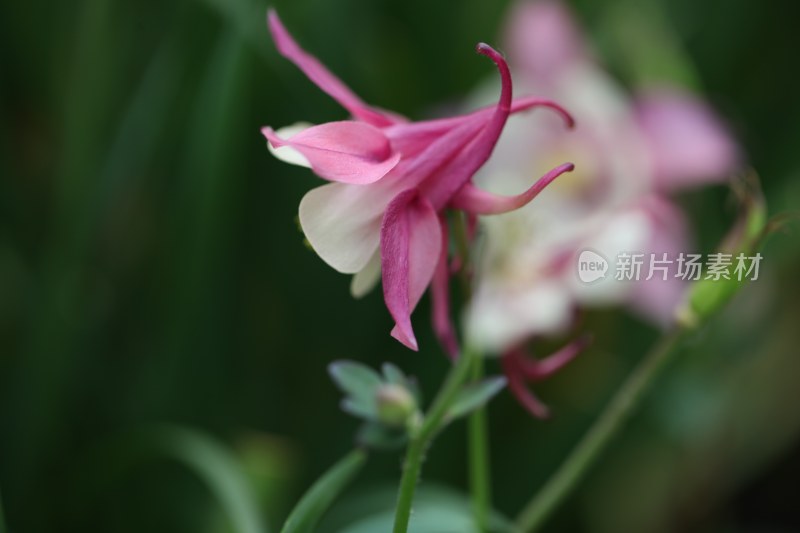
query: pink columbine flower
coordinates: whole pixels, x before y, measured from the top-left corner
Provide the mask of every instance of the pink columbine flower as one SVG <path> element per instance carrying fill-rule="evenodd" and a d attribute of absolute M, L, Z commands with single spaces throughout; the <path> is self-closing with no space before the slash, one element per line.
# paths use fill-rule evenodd
<path fill-rule="evenodd" d="M 737 149 L 725 127 L 705 103 L 678 87 L 653 87 L 629 97 L 595 61 L 567 9 L 558 0 L 519 1 L 510 13 L 506 44 L 518 84 L 545 96 L 555 96 L 581 119 L 578 127 L 567 135 L 549 127 L 547 115 L 523 122 L 511 119 L 491 161 L 480 172 L 475 181 L 498 193 L 514 188 L 555 157 L 575 161 L 578 170 L 567 180 L 546 189 L 535 209 L 524 208 L 483 222 L 484 239 L 473 301 L 467 314 L 466 329 L 474 344 L 503 355 L 511 389 L 534 415 L 544 414 L 544 408 L 523 384 L 543 378 L 572 358 L 585 343 L 572 344 L 541 369 L 518 348 L 536 337 L 569 331 L 581 307 L 627 304 L 653 323 L 669 325 L 686 286 L 680 279 L 627 282 L 614 280 L 613 264 L 605 280 L 591 284 L 581 282 L 576 275 L 577 257 L 582 250 L 595 250 L 611 261 L 621 252 L 664 253 L 674 259 L 679 252 L 691 252 L 687 222 L 668 194 L 684 188 L 723 181 L 737 166 Z"/>
<path fill-rule="evenodd" d="M 448 233 L 443 210 L 456 207 L 474 215 L 503 213 L 525 205 L 560 174 L 572 170 L 572 164 L 563 164 L 548 172 L 521 194 L 503 197 L 480 190 L 471 183 L 473 175 L 488 160 L 510 114 L 541 106 L 556 110 L 570 126 L 573 120 L 561 107 L 549 100 L 531 97 L 512 100 L 511 74 L 504 58 L 487 44 L 478 44 L 477 52 L 490 58 L 500 71 L 501 89 L 498 104 L 459 117 L 411 122 L 395 114 L 367 105 L 311 55 L 302 50 L 285 29 L 274 10 L 267 15 L 269 28 L 279 52 L 302 70 L 308 78 L 350 112 L 352 119 L 312 126 L 306 124 L 275 130 L 267 126 L 262 130 L 274 155 L 285 161 L 310 167 L 321 178 L 334 182 L 309 191 L 300 203 L 299 216 L 304 233 L 319 256 L 339 272 L 355 274 L 351 291 L 357 296 L 364 293 L 381 277 L 386 306 L 396 323 L 391 335 L 411 349 L 418 350 L 410 315 L 431 282 L 435 328 L 451 355 L 457 350 L 448 318 L 447 285 L 447 251 Z"/>

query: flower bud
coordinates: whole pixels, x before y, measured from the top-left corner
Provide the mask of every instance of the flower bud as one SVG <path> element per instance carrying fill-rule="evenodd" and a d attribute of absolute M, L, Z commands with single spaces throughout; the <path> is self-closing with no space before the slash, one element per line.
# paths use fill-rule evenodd
<path fill-rule="evenodd" d="M 376 401 L 378 418 L 381 423 L 391 426 L 401 426 L 406 425 L 417 409 L 416 401 L 410 391 L 401 385 L 393 384 L 382 384 L 378 389 L 376 393 Z"/>
<path fill-rule="evenodd" d="M 780 219 L 769 219 L 766 203 L 762 193 L 757 175 L 752 172 L 739 177 L 732 183 L 732 187 L 739 200 L 740 212 L 736 223 L 723 240 L 718 249 L 734 256 L 738 254 L 761 257 L 757 252 L 766 236 L 780 226 Z M 694 282 L 688 292 L 684 302 L 676 311 L 676 318 L 679 325 L 688 328 L 695 328 L 729 301 L 745 284 L 741 277 L 736 278 L 729 272 L 730 276 L 720 279 L 702 279 Z"/>

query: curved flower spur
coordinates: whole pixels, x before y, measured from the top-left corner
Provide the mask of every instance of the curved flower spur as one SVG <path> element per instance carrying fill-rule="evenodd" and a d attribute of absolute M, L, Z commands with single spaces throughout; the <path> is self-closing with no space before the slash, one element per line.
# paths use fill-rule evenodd
<path fill-rule="evenodd" d="M 496 214 L 522 207 L 558 176 L 574 168 L 567 162 L 545 174 L 526 191 L 516 196 L 498 196 L 475 188 L 470 180 L 491 154 L 510 114 L 538 107 L 548 107 L 561 115 L 568 126 L 574 125 L 570 114 L 551 100 L 529 97 L 512 100 L 512 79 L 505 59 L 488 44 L 478 44 L 477 52 L 493 60 L 499 71 L 503 87 L 497 104 L 458 117 L 415 122 L 368 105 L 293 40 L 273 9 L 268 12 L 268 25 L 278 51 L 303 71 L 309 79 L 351 113 L 353 119 L 316 125 L 298 124 L 283 129 L 262 128 L 271 152 L 281 160 L 311 168 L 319 177 L 334 182 L 309 191 L 300 203 L 299 218 L 306 237 L 322 259 L 339 272 L 354 274 L 352 291 L 356 297 L 367 292 L 381 276 L 385 303 L 396 324 L 391 335 L 414 351 L 418 347 L 409 316 L 432 281 L 433 312 L 447 315 L 447 252 L 448 232 L 443 212 L 447 208 L 461 209 L 471 215 Z M 456 349 L 447 316 L 434 319 L 439 336 L 453 356 Z"/>

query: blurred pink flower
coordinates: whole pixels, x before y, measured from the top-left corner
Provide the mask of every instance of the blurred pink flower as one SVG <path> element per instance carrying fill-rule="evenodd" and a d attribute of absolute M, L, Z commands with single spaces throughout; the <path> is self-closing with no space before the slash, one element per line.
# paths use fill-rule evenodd
<path fill-rule="evenodd" d="M 526 204 L 557 176 L 573 168 L 569 164 L 556 167 L 521 194 L 505 197 L 479 190 L 470 183 L 474 173 L 487 161 L 510 114 L 541 106 L 552 108 L 571 126 L 571 117 L 554 102 L 537 98 L 512 99 L 511 75 L 504 58 L 487 44 L 479 44 L 476 50 L 496 63 L 502 83 L 498 104 L 458 117 L 412 123 L 395 114 L 365 104 L 315 58 L 303 51 L 288 33 L 274 11 L 269 12 L 268 25 L 280 53 L 297 65 L 314 83 L 348 110 L 354 119 L 317 125 L 295 125 L 275 131 L 268 127 L 262 129 L 274 155 L 287 162 L 308 166 L 319 176 L 333 183 L 309 191 L 300 203 L 299 214 L 303 230 L 315 251 L 337 271 L 356 274 L 351 289 L 356 296 L 365 293 L 381 277 L 386 305 L 396 324 L 391 334 L 410 349 L 418 348 L 409 317 L 428 286 L 433 282 L 434 323 L 438 334 L 452 356 L 457 350 L 448 315 L 447 229 L 442 212 L 448 205 L 475 214 L 502 213 Z"/>
<path fill-rule="evenodd" d="M 666 195 L 671 191 L 725 180 L 737 163 L 737 148 L 721 122 L 703 102 L 677 87 L 658 87 L 629 96 L 597 65 L 566 7 L 556 0 L 517 2 L 508 19 L 506 45 L 518 85 L 548 97 L 557 97 L 579 120 L 574 132 L 553 131 L 546 115 L 523 122 L 510 120 L 491 160 L 476 177 L 476 182 L 497 193 L 513 190 L 555 159 L 574 161 L 577 171 L 547 189 L 534 209 L 527 208 L 483 221 L 483 246 L 477 272 L 475 294 L 467 314 L 466 328 L 471 342 L 487 350 L 511 357 L 504 362 L 512 389 L 532 413 L 542 414 L 543 410 L 534 397 L 524 397 L 524 381 L 542 377 L 518 371 L 523 365 L 519 346 L 537 336 L 567 331 L 573 323 L 577 308 L 626 303 L 648 319 L 663 325 L 669 324 L 683 292 L 683 283 L 675 279 L 626 282 L 609 279 L 590 284 L 581 282 L 576 275 L 577 255 L 588 248 L 612 260 L 619 252 L 668 253 L 671 257 L 691 246 L 683 214 Z"/>

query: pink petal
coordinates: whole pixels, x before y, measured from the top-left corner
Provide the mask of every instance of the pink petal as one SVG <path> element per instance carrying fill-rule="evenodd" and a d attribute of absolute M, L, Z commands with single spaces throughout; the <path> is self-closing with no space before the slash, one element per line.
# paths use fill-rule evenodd
<path fill-rule="evenodd" d="M 263 128 L 262 132 L 274 148 L 288 146 L 300 152 L 308 161 L 315 173 L 321 177 L 333 181 L 355 184 L 368 184 L 379 180 L 396 166 L 401 154 L 393 152 L 388 138 L 377 128 L 362 122 L 342 121 L 327 123 L 310 127 L 287 139 L 279 138 L 270 127 Z"/>
<path fill-rule="evenodd" d="M 391 144 L 404 154 L 395 174 L 401 174 L 407 179 L 406 187 L 415 187 L 429 180 L 434 182 L 438 181 L 441 174 L 454 164 L 454 159 L 458 160 L 460 154 L 480 132 L 486 122 L 484 117 L 479 115 L 463 117 L 441 134 L 415 137 L 413 129 L 395 131 Z M 418 150 L 414 156 L 407 156 L 408 150 Z M 445 205 L 434 205 L 439 209 Z"/>
<path fill-rule="evenodd" d="M 387 127 L 383 131 L 391 141 L 393 148 L 401 153 L 404 159 L 415 158 L 427 151 L 436 143 L 438 151 L 443 154 L 452 150 L 442 146 L 443 141 L 449 139 L 454 131 L 465 130 L 462 126 L 466 123 L 470 123 L 470 119 L 466 117 L 451 118 L 414 122 Z M 467 138 L 480 128 L 480 120 L 472 119 L 471 133 L 463 133 L 462 137 Z M 452 143 L 453 148 L 457 146 L 457 141 Z"/>
<path fill-rule="evenodd" d="M 454 118 L 391 126 L 384 130 L 396 150 L 404 155 L 394 175 L 401 175 L 405 178 L 404 185 L 409 188 L 419 186 L 425 189 L 423 193 L 437 210 L 443 208 L 456 192 L 477 170 L 490 155 L 512 106 L 511 95 L 511 80 L 507 65 L 501 56 L 487 45 L 478 46 L 479 52 L 490 57 L 498 65 L 503 83 L 500 101 L 492 108 Z M 550 101 L 528 100 L 521 103 L 519 111 L 538 105 L 547 106 Z"/>
<path fill-rule="evenodd" d="M 509 389 L 524 408 L 530 412 L 533 416 L 542 419 L 547 419 L 550 415 L 550 409 L 544 404 L 528 389 L 520 363 L 520 359 L 524 354 L 517 351 L 512 351 L 505 355 L 501 359 L 501 363 L 503 370 L 508 382 Z"/>
<path fill-rule="evenodd" d="M 410 315 L 430 283 L 439 260 L 442 243 L 441 230 L 436 212 L 427 200 L 413 188 L 400 193 L 394 198 L 386 209 L 381 228 L 381 266 L 384 296 L 387 307 L 396 323 L 391 335 L 415 352 L 418 348 L 411 324 Z"/>
<path fill-rule="evenodd" d="M 315 58 L 303 50 L 294 40 L 283 25 L 275 11 L 271 8 L 268 12 L 268 25 L 274 41 L 280 53 L 295 64 L 313 83 L 338 102 L 356 118 L 375 126 L 381 127 L 404 121 L 402 117 L 397 116 L 367 105 L 340 80 Z"/>
<path fill-rule="evenodd" d="M 515 196 L 501 196 L 480 189 L 469 182 L 462 187 L 450 203 L 452 207 L 464 210 L 472 214 L 485 215 L 506 213 L 517 209 L 529 203 L 548 185 L 559 176 L 566 172 L 570 172 L 575 169 L 573 163 L 565 163 L 551 170 L 534 183 L 527 191 Z"/>
<path fill-rule="evenodd" d="M 565 69 L 584 59 L 586 55 L 584 43 L 569 11 L 561 2 L 550 0 L 517 2 L 509 17 L 506 32 L 506 42 L 511 62 L 523 69 L 522 74 L 532 81 L 542 83 L 549 83 Z"/>
<path fill-rule="evenodd" d="M 450 273 L 448 263 L 448 236 L 447 223 L 444 216 L 440 216 L 442 243 L 439 260 L 437 264 L 431 285 L 431 296 L 433 329 L 446 353 L 454 360 L 458 355 L 459 348 L 454 325 L 451 319 L 449 285 Z"/>
<path fill-rule="evenodd" d="M 440 209 L 449 203 L 452 198 L 486 161 L 490 157 L 510 113 L 512 104 L 512 80 L 506 61 L 499 53 L 487 44 L 481 43 L 477 47 L 477 52 L 488 57 L 496 64 L 500 74 L 502 85 L 500 97 L 494 111 L 484 124 L 478 136 L 464 146 L 456 153 L 451 154 L 444 167 L 434 168 L 435 174 L 435 179 L 431 179 L 422 185 L 423 194 L 428 197 L 434 207 Z"/>
<path fill-rule="evenodd" d="M 543 107 L 551 109 L 560 115 L 568 128 L 572 129 L 575 125 L 575 121 L 571 114 L 566 109 L 556 102 L 548 99 L 530 96 L 516 98 L 512 101 L 511 114 L 513 114 L 539 107 Z"/>
<path fill-rule="evenodd" d="M 407 123 L 390 126 L 384 129 L 384 133 L 391 139 L 393 147 L 407 157 L 415 156 L 423 152 L 437 139 L 448 134 L 466 123 L 473 124 L 476 128 L 488 121 L 497 106 L 491 105 L 461 116 Z M 511 106 L 511 114 L 527 111 L 540 107 L 548 108 L 559 114 L 569 128 L 574 127 L 574 119 L 563 107 L 551 100 L 530 96 L 513 99 Z M 463 144 L 463 140 L 455 145 Z"/>
<path fill-rule="evenodd" d="M 526 357 L 520 357 L 519 362 L 519 367 L 526 379 L 534 382 L 541 381 L 550 377 L 566 366 L 588 347 L 591 342 L 591 336 L 584 335 L 565 346 L 556 352 L 542 359 L 534 359 Z"/>
<path fill-rule="evenodd" d="M 663 190 L 668 190 L 707 183 L 724 181 L 735 168 L 738 157 L 737 148 L 729 133 L 719 119 L 704 103 L 688 94 L 674 90 L 661 89 L 644 97 L 638 104 L 638 119 L 650 150 L 657 186 Z"/>

